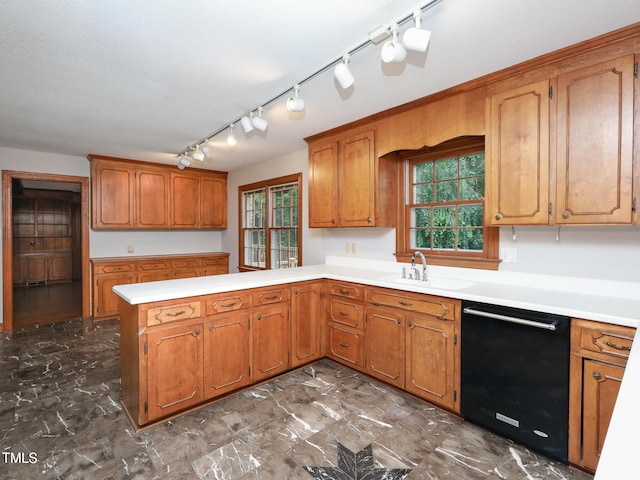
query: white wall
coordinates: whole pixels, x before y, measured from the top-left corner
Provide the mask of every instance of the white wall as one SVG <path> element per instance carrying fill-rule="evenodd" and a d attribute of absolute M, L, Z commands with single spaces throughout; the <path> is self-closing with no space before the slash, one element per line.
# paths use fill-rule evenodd
<path fill-rule="evenodd" d="M 126 232 L 112 231 L 96 231 L 90 230 L 90 257 L 136 256 L 162 254 L 201 253 L 222 250 L 221 232 L 215 231 L 158 231 L 154 232 L 142 231 L 130 231 Z M 0 169 L 13 171 L 45 173 L 86 177 L 90 177 L 90 164 L 86 157 L 81 156 L 63 155 L 23 150 L 4 148 L 0 147 Z M 128 254 L 127 250 L 128 245 L 134 245 L 134 254 Z M 2 314 L 0 309 L 0 320 Z"/>
<path fill-rule="evenodd" d="M 563 227 L 557 242 L 558 227 L 516 227 L 516 241 L 513 241 L 511 228 L 500 228 L 500 248 L 516 248 L 516 263 L 501 263 L 500 271 L 528 273 L 543 273 L 567 276 L 612 279 L 637 282 L 640 278 L 640 227 Z M 304 149 L 276 159 L 229 173 L 229 228 L 222 236 L 223 250 L 231 252 L 230 271 L 236 271 L 238 258 L 237 244 L 238 226 L 238 186 L 262 180 L 299 172 L 303 173 L 303 265 L 323 263 L 326 255 L 345 255 L 345 243 L 356 243 L 356 257 L 381 259 L 394 261 L 395 241 L 395 229 L 373 229 L 308 229 L 307 149 Z"/>

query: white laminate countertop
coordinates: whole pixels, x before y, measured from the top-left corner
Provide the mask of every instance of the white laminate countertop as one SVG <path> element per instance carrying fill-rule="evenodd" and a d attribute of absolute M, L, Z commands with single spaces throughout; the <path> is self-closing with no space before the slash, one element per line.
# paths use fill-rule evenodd
<path fill-rule="evenodd" d="M 138 304 L 288 283 L 325 278 L 429 294 L 557 314 L 635 327 L 640 327 L 640 283 L 551 276 L 428 266 L 428 282 L 400 280 L 403 265 L 408 268 L 406 264 L 353 257 L 328 256 L 325 264 L 293 268 L 171 280 L 117 286 L 113 287 L 114 292 L 131 304 Z M 631 434 L 640 431 L 640 417 L 637 413 L 637 407 L 640 403 L 640 328 L 632 348 L 596 475 L 595 480 L 628 478 L 635 469 L 635 449 Z"/>

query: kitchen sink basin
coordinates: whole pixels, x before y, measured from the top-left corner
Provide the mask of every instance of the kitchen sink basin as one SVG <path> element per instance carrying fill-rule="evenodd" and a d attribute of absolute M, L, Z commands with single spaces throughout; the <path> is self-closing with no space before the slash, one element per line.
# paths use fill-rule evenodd
<path fill-rule="evenodd" d="M 387 276 L 380 278 L 380 280 L 391 283 L 404 285 L 408 285 L 426 288 L 449 290 L 458 290 L 470 287 L 475 285 L 475 283 L 467 280 L 448 278 L 429 278 L 426 282 L 413 279 L 403 278 L 397 275 Z"/>

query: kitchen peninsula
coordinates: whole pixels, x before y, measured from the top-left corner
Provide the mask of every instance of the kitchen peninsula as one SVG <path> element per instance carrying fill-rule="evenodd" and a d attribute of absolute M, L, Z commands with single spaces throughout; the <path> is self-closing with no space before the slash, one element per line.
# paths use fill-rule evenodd
<path fill-rule="evenodd" d="M 564 315 L 619 326 L 636 328 L 640 323 L 640 301 L 637 296 L 637 284 L 535 275 L 524 275 L 429 266 L 429 281 L 425 284 L 400 280 L 401 265 L 396 263 L 328 256 L 325 264 L 288 269 L 225 275 L 117 286 L 113 289 L 121 298 L 122 387 L 123 403 L 131 421 L 141 429 L 205 404 L 226 392 L 236 390 L 299 365 L 332 353 L 326 345 L 317 346 L 293 334 L 319 321 L 320 331 L 308 332 L 312 338 L 330 339 L 326 336 L 323 303 L 313 299 L 322 289 L 329 282 L 349 284 L 409 295 L 419 294 L 439 305 L 452 305 L 452 320 L 455 326 L 455 301 L 470 300 Z M 626 371 L 597 473 L 596 478 L 622 478 L 633 456 L 631 443 L 624 440 L 626 432 L 635 430 L 640 424 L 631 408 L 640 397 L 640 386 L 636 381 L 640 367 L 640 355 L 637 347 L 630 352 Z M 179 368 L 181 377 L 217 388 L 217 393 L 208 393 L 201 388 L 189 390 L 187 402 L 179 404 L 170 398 L 175 392 L 153 387 L 158 375 L 176 377 Z M 211 372 L 216 352 L 201 339 L 204 330 L 224 334 L 218 344 L 225 361 L 244 344 L 247 352 L 241 356 L 237 369 Z M 289 345 L 288 351 L 265 348 L 248 332 L 251 323 L 253 336 L 264 327 L 264 335 L 276 335 L 274 345 Z M 182 339 L 188 339 L 178 348 L 179 362 L 162 358 L 162 342 Z M 201 371 L 188 371 L 191 358 Z M 162 368 L 152 367 L 150 358 L 159 359 Z M 455 413 L 457 408 L 440 405 Z M 340 340 L 341 344 L 349 346 L 349 341 Z M 257 326 L 262 321 L 267 327 Z"/>

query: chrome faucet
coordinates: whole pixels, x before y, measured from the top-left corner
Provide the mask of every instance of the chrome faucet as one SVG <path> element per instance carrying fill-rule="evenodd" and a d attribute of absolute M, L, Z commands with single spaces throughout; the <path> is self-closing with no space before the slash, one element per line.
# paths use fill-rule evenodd
<path fill-rule="evenodd" d="M 416 255 L 420 256 L 422 261 L 422 281 L 427 281 L 427 263 L 426 259 L 424 255 L 421 251 L 415 251 L 411 258 L 411 264 L 412 268 L 415 268 L 415 261 Z M 417 269 L 416 272 L 416 276 L 418 276 L 417 273 Z"/>

